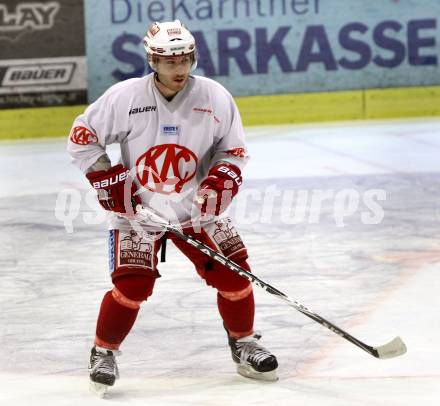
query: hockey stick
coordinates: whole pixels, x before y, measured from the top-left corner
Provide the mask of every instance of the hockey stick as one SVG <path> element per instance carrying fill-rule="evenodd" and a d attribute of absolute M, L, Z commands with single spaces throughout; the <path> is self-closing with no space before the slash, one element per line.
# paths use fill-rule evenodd
<path fill-rule="evenodd" d="M 291 299 L 285 294 L 246 270 L 220 253 L 212 249 L 206 245 L 192 237 L 184 233 L 178 228 L 168 223 L 155 213 L 139 205 L 136 208 L 136 216 L 158 223 L 168 231 L 190 244 L 206 255 L 248 280 L 255 285 L 281 300 L 313 320 L 318 323 L 324 326 L 336 334 L 357 346 L 373 356 L 380 359 L 393 358 L 402 355 L 406 352 L 406 345 L 399 336 L 389 342 L 383 345 L 375 347 L 366 344 L 351 335 L 319 315 L 311 311 L 298 302 Z"/>

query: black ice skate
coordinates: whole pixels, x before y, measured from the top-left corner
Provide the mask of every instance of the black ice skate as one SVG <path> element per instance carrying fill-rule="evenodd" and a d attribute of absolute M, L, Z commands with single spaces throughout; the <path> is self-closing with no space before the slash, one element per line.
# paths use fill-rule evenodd
<path fill-rule="evenodd" d="M 256 342 L 262 337 L 258 334 L 254 334 L 249 336 L 238 339 L 233 338 L 228 335 L 229 347 L 230 345 L 233 360 L 237 365 L 237 372 L 244 377 L 268 381 L 276 381 L 278 378 L 276 374 L 276 371 L 278 364 L 276 357 L 263 347 Z"/>
<path fill-rule="evenodd" d="M 113 351 L 96 346 L 94 346 L 91 351 L 89 368 L 90 378 L 90 390 L 102 398 L 107 391 L 109 386 L 114 385 L 115 380 L 119 378 L 119 374 L 117 364 L 115 359 L 115 355 L 119 355 L 120 351 Z"/>

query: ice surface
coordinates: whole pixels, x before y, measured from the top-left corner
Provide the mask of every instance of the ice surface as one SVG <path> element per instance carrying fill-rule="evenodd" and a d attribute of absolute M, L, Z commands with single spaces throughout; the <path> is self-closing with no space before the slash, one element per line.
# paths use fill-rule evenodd
<path fill-rule="evenodd" d="M 319 406 L 440 405 L 440 333 L 439 304 L 440 279 L 439 176 L 440 120 L 426 119 L 256 128 L 247 130 L 252 159 L 245 172 L 246 185 L 230 210 L 247 245 L 255 274 L 368 344 L 380 346 L 399 334 L 409 347 L 405 356 L 389 360 L 377 360 L 264 292 L 255 289 L 257 305 L 256 328 L 263 332 L 263 343 L 278 356 L 280 381 L 273 383 L 252 382 L 235 374 L 216 306 L 215 292 L 198 278 L 188 261 L 170 245 L 153 296 L 144 304 L 134 329 L 125 342 L 119 362 L 121 377 L 107 400 L 113 405 L 304 405 Z M 84 405 L 103 404 L 89 393 L 86 367 L 100 300 L 111 285 L 107 269 L 106 224 L 88 224 L 87 216 L 99 222 L 99 210 L 86 204 L 88 184 L 69 162 L 64 140 L 0 143 L 0 376 L 0 405 Z M 61 221 L 59 192 L 66 189 L 78 191 L 77 214 L 72 221 L 70 234 Z M 385 190 L 386 199 L 380 202 L 385 217 L 376 224 L 362 224 L 371 212 L 364 199 L 370 190 Z M 346 190 L 360 199 L 349 216 L 343 196 Z M 327 191 L 329 196 L 318 206 L 310 204 L 312 194 Z M 111 159 L 117 159 L 117 148 L 110 147 Z M 297 199 L 300 192 L 307 197 L 302 204 Z M 300 221 L 295 221 L 293 209 L 297 208 Z"/>

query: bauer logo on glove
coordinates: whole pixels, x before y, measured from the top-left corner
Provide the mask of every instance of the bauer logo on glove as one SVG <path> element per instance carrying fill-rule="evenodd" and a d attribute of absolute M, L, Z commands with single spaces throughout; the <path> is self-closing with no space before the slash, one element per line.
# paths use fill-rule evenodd
<path fill-rule="evenodd" d="M 129 172 L 128 168 L 125 172 L 120 173 L 116 175 L 112 178 L 106 178 L 100 181 L 94 182 L 92 184 L 93 188 L 96 189 L 105 189 L 124 181 L 128 178 Z"/>
<path fill-rule="evenodd" d="M 121 164 L 112 167 L 107 170 L 103 170 L 87 173 L 86 176 L 90 182 L 93 188 L 97 190 L 98 201 L 105 210 L 123 213 L 133 214 L 135 205 L 141 203 L 139 196 L 136 195 L 137 188 L 130 176 L 130 171 Z M 130 182 L 132 187 L 128 184 L 126 188 L 126 182 Z"/>
<path fill-rule="evenodd" d="M 210 169 L 208 175 L 201 183 L 196 196 L 196 202 L 203 215 L 218 215 L 224 212 L 232 200 L 238 192 L 239 187 L 242 183 L 241 171 L 238 167 L 230 163 L 225 162 L 217 165 Z"/>

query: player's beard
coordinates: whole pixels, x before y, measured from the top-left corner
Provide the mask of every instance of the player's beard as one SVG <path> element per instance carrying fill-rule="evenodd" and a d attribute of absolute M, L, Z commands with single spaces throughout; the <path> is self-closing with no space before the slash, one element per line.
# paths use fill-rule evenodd
<path fill-rule="evenodd" d="M 168 89 L 177 93 L 178 92 L 182 90 L 185 86 L 188 80 L 189 74 L 183 74 L 165 75 L 159 74 L 158 76 L 160 83 Z"/>

